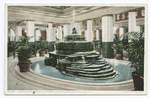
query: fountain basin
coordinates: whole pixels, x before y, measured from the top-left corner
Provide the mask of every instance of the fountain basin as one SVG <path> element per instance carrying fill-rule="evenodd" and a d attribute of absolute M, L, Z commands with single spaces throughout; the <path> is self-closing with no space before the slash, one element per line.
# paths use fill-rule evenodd
<path fill-rule="evenodd" d="M 128 82 L 130 81 L 131 83 L 132 79 L 131 73 L 134 69 L 127 65 L 127 63 L 115 62 L 109 62 L 107 63 L 112 63 L 112 68 L 116 70 L 118 73 L 118 75 L 116 77 L 108 79 L 101 79 L 103 80 L 95 79 L 97 80 L 93 79 L 79 78 L 79 77 L 72 75 L 65 75 L 63 74 L 57 69 L 55 67 L 49 66 L 44 65 L 44 60 L 38 60 L 40 61 L 36 61 L 32 63 L 31 68 L 34 72 L 40 74 L 45 75 L 50 77 L 54 77 L 54 78 L 66 80 L 71 81 L 77 82 L 88 83 L 116 83 L 128 81 Z"/>

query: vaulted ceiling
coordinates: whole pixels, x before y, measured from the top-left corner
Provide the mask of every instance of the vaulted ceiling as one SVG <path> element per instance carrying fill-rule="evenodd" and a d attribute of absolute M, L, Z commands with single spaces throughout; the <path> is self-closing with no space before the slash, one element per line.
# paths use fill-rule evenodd
<path fill-rule="evenodd" d="M 143 6 L 8 6 L 8 26 L 15 26 L 20 25 L 25 26 L 26 24 L 26 20 L 35 20 L 35 26 L 38 28 L 46 28 L 48 22 L 53 22 L 54 26 L 55 25 L 66 23 L 71 23 L 74 21 L 72 20 L 73 14 L 73 9 L 75 9 L 75 21 L 82 21 L 88 19 L 96 18 L 106 14 L 116 14 L 124 12 L 142 7 Z"/>

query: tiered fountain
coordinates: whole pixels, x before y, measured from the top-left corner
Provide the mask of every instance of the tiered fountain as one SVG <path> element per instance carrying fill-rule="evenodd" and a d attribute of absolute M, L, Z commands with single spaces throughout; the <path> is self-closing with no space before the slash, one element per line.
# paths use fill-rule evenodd
<path fill-rule="evenodd" d="M 73 28 L 73 31 L 71 35 L 66 35 L 68 36 L 64 37 L 64 41 L 58 42 L 55 43 L 55 48 L 56 48 L 54 52 L 50 52 L 49 54 L 49 58 L 46 58 L 45 61 L 45 65 L 49 66 L 53 66 L 57 68 L 62 74 L 69 75 L 74 75 L 81 78 L 94 79 L 107 79 L 114 78 L 118 73 L 102 58 L 100 58 L 100 56 L 98 52 L 94 51 L 94 44 L 93 42 L 89 42 L 84 39 L 86 38 L 81 35 L 78 35 L 75 28 Z"/>

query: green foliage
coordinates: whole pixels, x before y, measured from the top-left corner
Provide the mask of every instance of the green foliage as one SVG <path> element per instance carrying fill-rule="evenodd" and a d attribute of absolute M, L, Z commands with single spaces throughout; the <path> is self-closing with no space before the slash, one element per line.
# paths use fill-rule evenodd
<path fill-rule="evenodd" d="M 29 44 L 33 51 L 35 49 L 35 45 L 39 44 L 37 43 L 39 42 L 29 42 Z"/>
<path fill-rule="evenodd" d="M 42 40 L 44 39 L 41 37 L 39 39 L 39 45 L 40 51 L 44 51 L 46 46 L 46 42 Z"/>
<path fill-rule="evenodd" d="M 127 39 L 132 40 L 133 39 L 138 40 L 142 33 L 138 32 L 129 32 L 122 34 L 119 38 L 119 39 L 124 38 L 122 39 Z"/>
<path fill-rule="evenodd" d="M 69 42 L 57 42 L 55 43 L 56 47 L 57 53 L 66 54 L 71 54 L 76 52 L 80 52 L 93 51 L 94 47 L 93 48 L 94 44 L 93 42 L 88 42 L 84 41 L 80 42 L 71 41 Z"/>
<path fill-rule="evenodd" d="M 134 67 L 136 69 L 136 73 L 141 76 L 145 76 L 143 75 L 144 73 L 144 36 L 143 38 L 141 34 L 133 33 L 132 34 L 132 35 L 138 37 L 136 38 L 132 38 L 130 43 L 128 45 L 128 49 L 127 49 L 129 56 L 131 60 L 131 67 Z"/>
<path fill-rule="evenodd" d="M 48 43 L 49 42 L 45 41 L 45 49 L 48 49 Z"/>
<path fill-rule="evenodd" d="M 32 53 L 31 49 L 32 49 L 28 41 L 29 41 L 31 37 L 27 36 L 28 37 L 20 36 L 20 41 L 15 44 L 15 48 L 18 53 L 18 56 L 19 62 L 23 62 L 29 59 Z"/>
<path fill-rule="evenodd" d="M 100 41 L 97 46 L 95 48 L 96 51 L 101 51 L 101 48 Z"/>
<path fill-rule="evenodd" d="M 111 48 L 115 50 L 114 51 L 118 54 L 122 54 L 123 52 L 123 45 L 118 43 L 117 44 L 113 44 Z"/>
<path fill-rule="evenodd" d="M 64 37 L 64 41 L 85 41 L 85 37 L 81 36 L 83 35 L 79 35 L 73 34 L 75 35 L 68 35 Z"/>

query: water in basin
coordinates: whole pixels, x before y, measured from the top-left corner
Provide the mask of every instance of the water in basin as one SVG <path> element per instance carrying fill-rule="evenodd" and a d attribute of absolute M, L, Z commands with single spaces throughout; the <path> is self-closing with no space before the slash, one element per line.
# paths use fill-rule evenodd
<path fill-rule="evenodd" d="M 131 73 L 134 69 L 129 66 L 126 64 L 122 64 L 114 62 L 113 63 L 109 63 L 113 69 L 117 71 L 118 73 L 119 74 L 115 77 L 110 79 L 103 79 L 105 80 L 101 79 L 102 80 L 86 79 L 80 78 L 76 76 L 72 75 L 71 77 L 71 75 L 67 76 L 68 75 L 63 75 L 60 71 L 55 68 L 56 67 L 48 66 L 44 65 L 44 60 L 38 60 L 40 61 L 33 62 L 31 66 L 31 69 L 37 73 L 48 76 L 61 79 L 67 80 L 80 82 L 91 83 L 112 83 L 125 81 L 133 79 L 132 78 L 132 77 Z"/>

